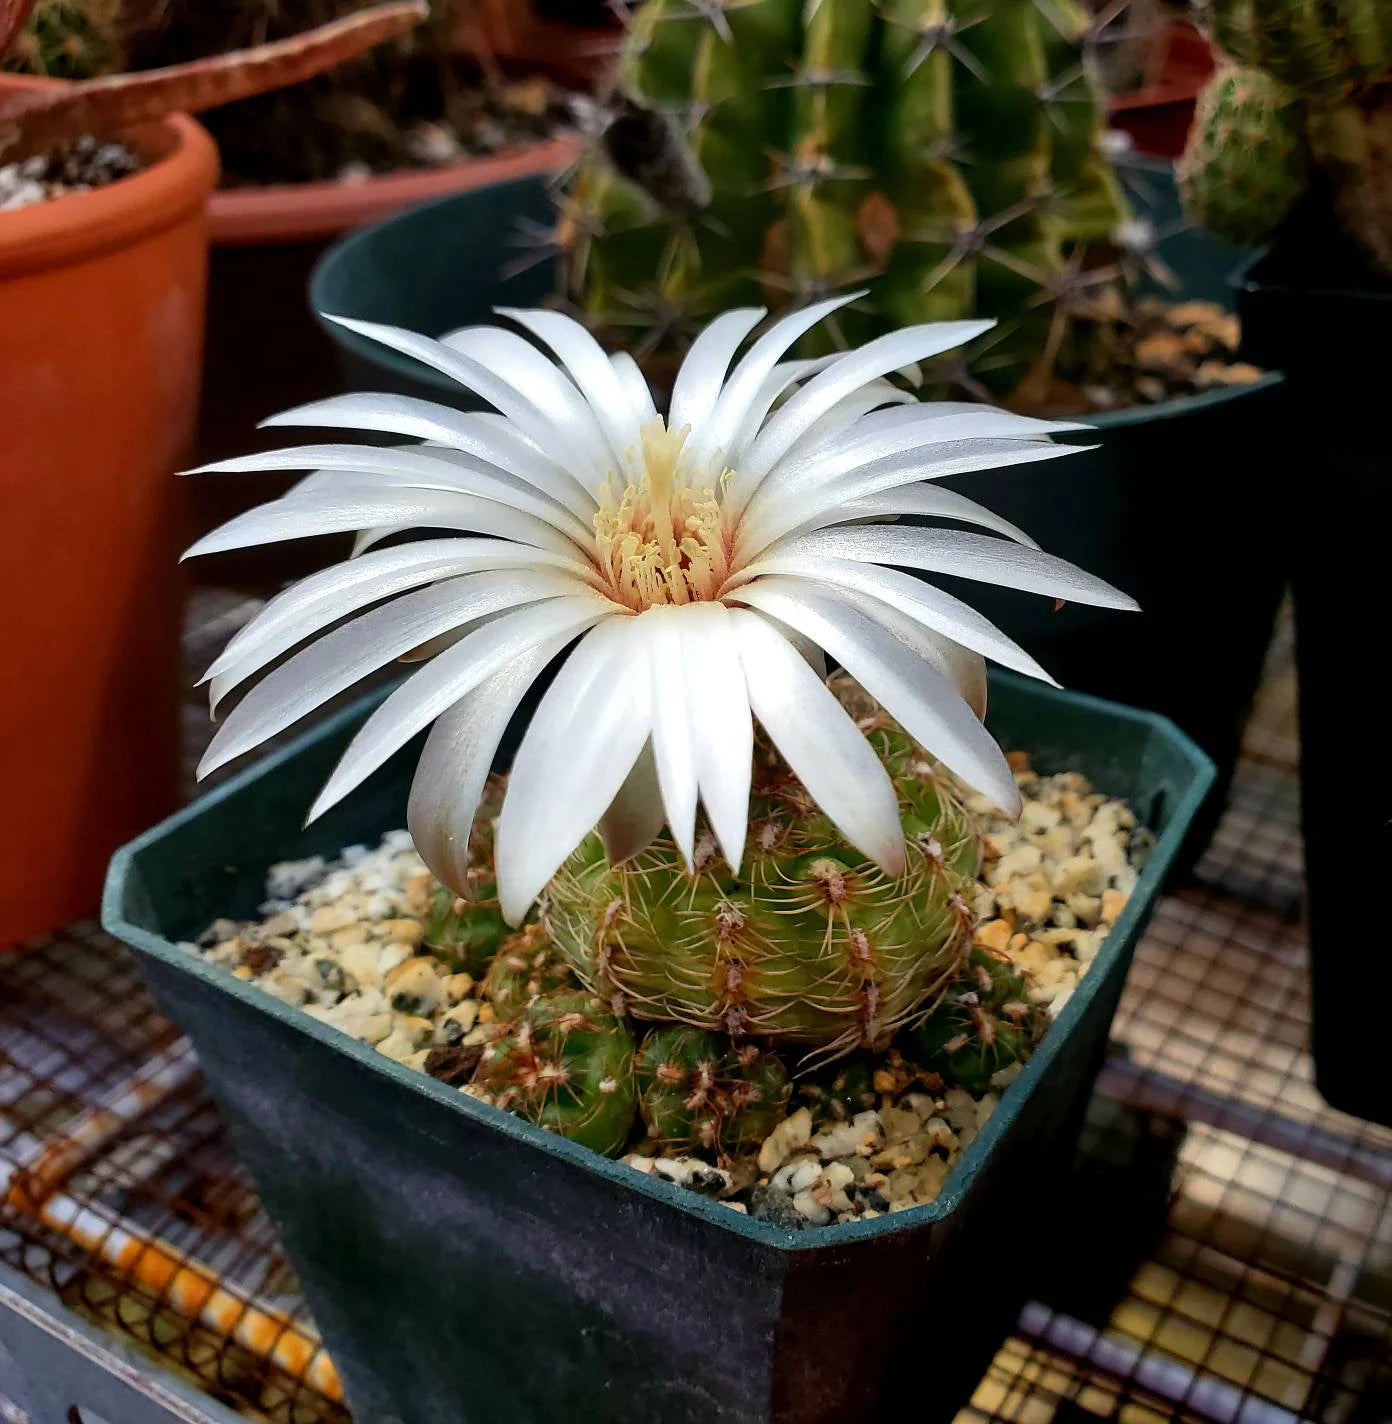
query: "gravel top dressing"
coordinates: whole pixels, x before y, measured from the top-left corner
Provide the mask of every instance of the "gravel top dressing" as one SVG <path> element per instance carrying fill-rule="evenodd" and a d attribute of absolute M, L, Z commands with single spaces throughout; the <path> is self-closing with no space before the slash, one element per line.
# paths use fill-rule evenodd
<path fill-rule="evenodd" d="M 0 165 L 0 212 L 27 206 L 102 186 L 139 171 L 143 166 L 140 160 L 123 142 L 105 142 L 86 136 L 52 152 Z"/>
<path fill-rule="evenodd" d="M 319 857 L 272 866 L 259 922 L 216 921 L 189 949 L 384 1054 L 486 1101 L 490 1046 L 507 1030 L 481 976 L 464 971 L 456 954 L 433 951 L 426 942 L 428 920 L 441 892 L 404 831 L 392 831 L 374 848 L 351 846 L 332 862 Z M 800 1071 L 798 1047 L 777 1049 L 795 1078 L 785 1112 L 756 1148 L 668 1155 L 644 1136 L 640 1119 L 621 1159 L 636 1171 L 658 1175 L 774 1225 L 805 1228 L 866 1219 L 934 1201 L 956 1161 L 995 1109 L 1022 1062 L 989 1073 L 965 1035 L 949 1040 L 931 1069 L 916 1065 L 897 1046 L 877 1054 L 861 1053 Z M 976 891 L 975 949 L 1020 977 L 1021 1002 L 1003 1010 L 1041 1026 L 1062 1008 L 1127 901 L 1152 842 L 1125 803 L 1100 795 L 1076 772 L 1040 778 L 1012 756 L 1025 807 L 1017 824 L 1004 819 L 979 797 L 964 797 L 983 832 L 983 867 Z M 556 965 L 540 926 L 529 926 L 497 952 L 508 957 L 510 1001 L 556 989 Z M 948 995 L 968 1024 L 978 1002 L 968 964 Z M 983 996 L 992 978 L 980 969 Z"/>

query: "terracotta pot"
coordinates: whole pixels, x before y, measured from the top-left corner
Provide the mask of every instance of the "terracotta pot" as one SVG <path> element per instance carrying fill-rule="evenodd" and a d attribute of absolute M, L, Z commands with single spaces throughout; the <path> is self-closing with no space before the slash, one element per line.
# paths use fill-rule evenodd
<path fill-rule="evenodd" d="M 177 565 L 181 488 L 171 473 L 187 457 L 196 418 L 207 260 L 206 198 L 216 178 L 217 154 L 208 135 L 190 119 L 174 118 L 134 130 L 126 137 L 151 167 L 103 188 L 0 214 L 0 602 L 0 650 L 7 682 L 0 703 L 0 802 L 4 809 L 5 853 L 0 858 L 0 946 L 7 946 L 95 911 L 105 863 L 114 847 L 177 803 L 179 763 L 178 649 L 181 602 Z M 0 75 L 0 92 L 37 82 Z"/>
<path fill-rule="evenodd" d="M 309 313 L 305 295 L 311 269 L 331 239 L 431 199 L 513 177 L 562 171 L 576 157 L 577 140 L 559 138 L 493 157 L 475 159 L 441 168 L 378 176 L 354 183 L 292 184 L 216 191 L 209 206 L 213 247 L 198 459 L 206 461 L 284 443 L 284 432 L 257 435 L 256 423 L 277 410 L 336 393 L 342 387 L 334 348 Z M 205 532 L 247 508 L 282 493 L 297 477 L 276 474 L 196 479 L 192 493 L 196 532 Z M 221 579 L 263 591 L 318 565 L 323 551 L 293 543 L 223 557 L 207 567 Z"/>
<path fill-rule="evenodd" d="M 1204 37 L 1186 23 L 1178 22 L 1169 26 L 1159 49 L 1154 78 L 1137 89 L 1113 97 L 1111 104 L 1111 125 L 1129 135 L 1138 153 L 1173 160 L 1183 151 L 1198 97 L 1216 68 L 1213 51 Z"/>

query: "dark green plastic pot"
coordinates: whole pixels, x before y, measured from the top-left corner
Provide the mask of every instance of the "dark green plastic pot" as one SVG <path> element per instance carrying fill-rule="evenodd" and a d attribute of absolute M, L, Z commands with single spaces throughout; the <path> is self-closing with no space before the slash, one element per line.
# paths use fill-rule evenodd
<path fill-rule="evenodd" d="M 842 1424 L 901 1407 L 919 1424 L 945 1424 L 969 1395 L 1032 1286 L 1029 1236 L 1022 1226 L 1062 1184 L 1134 946 L 1178 847 L 1213 778 L 1209 760 L 1162 718 L 1003 677 L 993 684 L 992 726 L 1007 744 L 1029 749 L 1041 771 L 1076 769 L 1130 802 L 1159 838 L 1132 898 L 1051 1031 L 932 1205 L 866 1222 L 798 1233 L 776 1228 L 599 1156 L 400 1065 L 180 947 L 218 916 L 252 914 L 269 864 L 368 841 L 402 823 L 416 746 L 307 830 L 303 812 L 374 697 L 230 781 L 120 852 L 112 863 L 102 918 L 108 930 L 140 951 L 143 971 L 166 1012 L 192 1036 L 209 1085 L 274 1219 L 359 1419 L 381 1424 Z"/>
<path fill-rule="evenodd" d="M 1201 745 L 1218 766 L 1220 786 L 1191 834 L 1185 863 L 1202 850 L 1220 813 L 1284 586 L 1284 570 L 1274 552 L 1274 509 L 1259 487 L 1281 424 L 1279 379 L 1095 417 L 1097 449 L 1059 464 L 988 471 L 945 481 L 1014 521 L 1049 550 L 1122 587 L 1142 603 L 1143 617 L 1069 605 L 1055 614 L 1043 599 L 938 579 L 979 608 L 1030 650 L 1064 685 L 1165 713 Z M 315 310 L 394 324 L 429 334 L 492 320 L 493 306 L 545 302 L 557 290 L 554 265 L 545 260 L 504 281 L 497 274 L 539 252 L 532 236 L 554 221 L 554 200 L 541 183 L 526 179 L 444 199 L 352 235 L 325 255 L 312 276 L 310 295 Z M 1138 208 L 1164 233 L 1159 253 L 1177 280 L 1176 296 L 1232 304 L 1229 276 L 1243 253 L 1183 224 L 1169 166 L 1141 163 L 1129 170 Z M 446 377 L 340 327 L 328 326 L 342 353 L 345 384 L 352 389 L 392 389 L 468 407 L 472 398 Z"/>
<path fill-rule="evenodd" d="M 1331 1105 L 1361 1117 L 1392 1125 L 1392 1078 L 1380 1032 L 1363 1032 L 1349 1014 L 1351 995 L 1364 1004 L 1392 1003 L 1392 959 L 1379 935 L 1369 933 L 1366 898 L 1357 888 L 1369 866 L 1381 874 L 1392 862 L 1392 768 L 1377 723 L 1351 711 L 1361 683 L 1386 677 L 1387 618 L 1392 606 L 1381 546 L 1392 523 L 1392 458 L 1385 421 L 1389 364 L 1380 344 L 1392 329 L 1392 284 L 1358 283 L 1359 260 L 1295 233 L 1248 265 L 1236 281 L 1246 343 L 1253 359 L 1281 366 L 1289 379 L 1280 450 L 1267 475 L 1276 506 L 1286 519 L 1297 634 L 1302 807 L 1312 992 L 1312 1048 L 1317 1086 Z"/>

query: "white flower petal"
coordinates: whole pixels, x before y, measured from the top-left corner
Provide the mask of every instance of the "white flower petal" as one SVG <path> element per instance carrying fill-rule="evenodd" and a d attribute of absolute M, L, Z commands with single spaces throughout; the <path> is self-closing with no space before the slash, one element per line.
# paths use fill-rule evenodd
<path fill-rule="evenodd" d="M 379 538 L 403 528 L 456 528 L 546 549 L 570 559 L 578 555 L 577 545 L 546 522 L 498 502 L 462 493 L 401 488 L 385 488 L 375 491 L 349 491 L 338 497 L 318 493 L 302 498 L 288 496 L 240 514 L 196 542 L 182 555 L 184 559 L 228 550 L 310 536 L 353 531 L 373 531 Z"/>
<path fill-rule="evenodd" d="M 615 798 L 598 822 L 598 829 L 610 865 L 618 865 L 647 849 L 664 825 L 664 812 L 651 741 L 642 750 Z"/>
<path fill-rule="evenodd" d="M 528 570 L 470 574 L 406 594 L 335 629 L 272 671 L 246 695 L 218 732 L 198 768 L 200 777 L 274 736 L 340 692 L 407 651 L 470 620 L 522 604 L 574 592 L 574 582 L 557 572 Z"/>
<path fill-rule="evenodd" d="M 741 864 L 747 828 L 753 756 L 753 730 L 744 672 L 730 622 L 730 611 L 720 602 L 684 606 L 680 611 L 688 704 L 701 799 L 726 862 L 736 874 Z"/>
<path fill-rule="evenodd" d="M 641 428 L 657 418 L 658 412 L 648 385 L 633 357 L 628 352 L 617 352 L 610 357 L 611 364 L 621 384 L 636 415 Z"/>
<path fill-rule="evenodd" d="M 353 612 L 423 584 L 466 573 L 505 568 L 559 567 L 576 573 L 578 583 L 588 582 L 584 566 L 549 553 L 496 539 L 451 538 L 430 540 L 375 552 L 330 567 L 305 578 L 272 599 L 229 642 L 204 675 L 204 681 L 238 669 L 232 686 L 308 637 Z"/>
<path fill-rule="evenodd" d="M 553 658 L 566 643 L 607 614 L 613 607 L 593 593 L 549 599 L 488 620 L 407 680 L 378 706 L 352 739 L 309 813 L 312 820 L 343 798 L 409 740 L 467 694 L 534 647 L 549 648 Z"/>
<path fill-rule="evenodd" d="M 780 554 L 881 563 L 981 581 L 1072 602 L 1130 611 L 1139 607 L 1132 598 L 1066 561 L 1043 552 L 987 536 L 962 531 L 898 526 L 871 525 L 820 530 L 788 541 L 775 552 Z"/>
<path fill-rule="evenodd" d="M 848 605 L 836 601 L 803 582 L 771 577 L 746 586 L 732 596 L 781 619 L 815 640 L 930 753 L 971 786 L 989 797 L 1007 814 L 1019 814 L 1019 792 L 1003 753 L 948 680 L 880 625 Z"/>
<path fill-rule="evenodd" d="M 1030 548 L 1039 548 L 1037 542 L 1017 527 L 980 503 L 939 485 L 916 483 L 873 494 L 826 509 L 790 533 L 790 537 L 824 527 L 854 522 L 877 522 L 911 516 L 953 520 L 990 529 Z"/>
<path fill-rule="evenodd" d="M 905 848 L 896 792 L 874 750 L 842 705 L 790 644 L 757 614 L 735 610 L 730 619 L 742 660 L 751 708 L 788 765 L 847 841 L 892 876 L 901 874 L 905 865 Z"/>
<path fill-rule="evenodd" d="M 940 634 L 916 619 L 877 599 L 853 598 L 842 591 L 824 590 L 831 598 L 863 613 L 891 633 L 912 652 L 938 671 L 954 688 L 979 720 L 985 720 L 988 698 L 988 678 L 985 660 L 981 655 Z"/>
<path fill-rule="evenodd" d="M 649 640 L 653 686 L 653 721 L 652 748 L 655 773 L 667 824 L 688 868 L 693 868 L 695 824 L 698 796 L 698 778 L 695 737 L 691 722 L 683 629 L 685 609 L 652 608 L 639 617 Z"/>
<path fill-rule="evenodd" d="M 829 445 L 834 445 L 844 437 L 857 435 L 866 416 L 887 405 L 898 406 L 919 405 L 917 397 L 894 386 L 888 381 L 878 380 L 869 383 L 841 400 L 814 423 L 794 444 L 769 478 L 774 478 L 785 466 L 802 464 L 808 459 L 814 457 Z"/>
<path fill-rule="evenodd" d="M 747 571 L 750 575 L 771 574 L 791 576 L 822 585 L 831 593 L 843 590 L 884 603 L 947 638 L 1010 669 L 1057 686 L 1056 682 L 1029 654 L 971 606 L 922 579 L 891 567 L 793 552 L 768 556 Z"/>
<path fill-rule="evenodd" d="M 514 760 L 495 842 L 500 907 L 507 922 L 518 925 L 546 883 L 611 805 L 651 734 L 650 676 L 645 659 L 635 668 L 635 653 L 642 658 L 641 640 L 635 649 L 632 619 L 614 618 L 600 624 L 578 643 L 539 705 Z"/>
<path fill-rule="evenodd" d="M 513 427 L 492 413 L 459 411 L 428 401 L 402 395 L 350 393 L 303 405 L 271 417 L 261 423 L 263 427 L 300 426 L 360 430 L 404 435 L 470 454 L 542 491 L 584 520 L 592 518 L 596 500 L 571 473 L 545 455 Z"/>
<path fill-rule="evenodd" d="M 795 496 L 761 490 L 740 524 L 736 542 L 736 562 L 746 562 L 800 526 L 818 520 L 823 513 L 835 511 L 849 501 L 908 484 L 951 475 L 1064 458 L 1085 448 L 1040 441 L 986 439 L 953 441 L 875 461 L 832 480 L 798 492 Z"/>
<path fill-rule="evenodd" d="M 529 647 L 510 664 L 463 697 L 437 720 L 427 739 L 412 784 L 408 806 L 408 824 L 416 849 L 434 874 L 459 895 L 469 890 L 469 840 L 478 805 L 504 731 L 529 688 L 556 654 L 549 643 Z"/>
<path fill-rule="evenodd" d="M 503 503 L 535 517 L 562 531 L 579 547 L 586 547 L 593 536 L 590 528 L 558 502 L 531 489 L 521 480 L 476 460 L 465 452 L 422 445 L 383 447 L 345 444 L 291 447 L 224 460 L 187 472 L 193 474 L 263 472 L 312 468 L 316 474 L 296 487 L 296 493 L 316 488 L 333 488 L 333 476 L 342 475 L 342 488 L 371 488 L 370 481 L 379 481 L 388 487 L 454 490 Z M 352 476 L 368 477 L 349 482 Z"/>
<path fill-rule="evenodd" d="M 709 466 L 720 456 L 720 469 L 711 468 L 716 477 L 729 464 L 735 450 L 745 443 L 750 418 L 771 372 L 792 345 L 827 316 L 864 295 L 864 290 L 828 299 L 782 317 L 757 339 L 724 384 L 713 411 L 692 432 L 688 446 L 695 468 Z"/>
<path fill-rule="evenodd" d="M 867 383 L 917 360 L 926 359 L 976 338 L 994 325 L 989 321 L 958 321 L 913 326 L 888 334 L 844 355 L 801 388 L 769 421 L 743 460 L 728 495 L 739 509 L 767 472 L 786 454 L 799 437 L 843 398 Z"/>
<path fill-rule="evenodd" d="M 552 350 L 563 364 L 593 412 L 607 438 L 611 451 L 632 477 L 639 471 L 641 428 L 625 386 L 599 343 L 584 326 L 557 311 L 497 308 L 497 312 L 525 328 Z"/>
<path fill-rule="evenodd" d="M 731 362 L 738 348 L 766 314 L 765 308 L 742 308 L 729 311 L 717 317 L 698 334 L 684 358 L 674 383 L 667 421 L 668 427 L 675 433 L 689 426 L 693 432 L 698 431 L 714 409 Z"/>

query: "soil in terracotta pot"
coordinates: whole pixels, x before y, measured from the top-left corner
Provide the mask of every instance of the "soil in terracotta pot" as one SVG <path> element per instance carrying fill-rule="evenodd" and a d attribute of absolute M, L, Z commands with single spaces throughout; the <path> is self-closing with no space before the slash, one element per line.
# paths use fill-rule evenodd
<path fill-rule="evenodd" d="M 144 166 L 138 156 L 123 142 L 104 142 L 90 136 L 85 136 L 58 149 L 20 161 L 0 165 L 0 212 L 103 186 L 139 171 Z"/>
<path fill-rule="evenodd" d="M 573 127 L 569 94 L 544 76 L 506 77 L 487 53 L 457 53 L 452 43 L 464 11 L 458 1 L 432 6 L 432 19 L 411 34 L 293 88 L 227 105 L 208 114 L 204 120 L 222 152 L 224 187 L 352 179 L 404 169 L 432 167 L 522 147 Z M 146 11 L 132 8 L 127 46 L 132 67 L 142 70 L 297 34 L 360 8 L 343 0 L 240 0 L 212 6 L 201 0 L 148 0 Z"/>
<path fill-rule="evenodd" d="M 433 882 L 405 831 L 396 831 L 374 848 L 352 847 L 331 863 L 319 858 L 272 867 L 259 922 L 217 921 L 190 949 L 320 1020 L 373 1045 L 378 1052 L 490 1102 L 485 1062 L 520 1002 L 574 982 L 551 955 L 541 926 L 532 926 L 493 953 L 519 965 L 517 974 L 487 973 L 488 952 L 432 949 L 431 909 L 453 898 Z M 779 1051 L 794 1083 L 785 1107 L 742 1149 L 664 1149 L 646 1138 L 640 1117 L 621 1155 L 626 1165 L 718 1200 L 734 1211 L 797 1229 L 865 1219 L 932 1201 L 1023 1065 L 1023 1058 L 973 1058 L 974 1047 L 925 1058 L 911 1031 L 885 1052 L 857 1054 L 804 1071 L 801 1048 Z M 1036 1040 L 1067 1001 L 1127 901 L 1152 841 L 1125 804 L 1099 794 L 1077 773 L 1038 777 L 1016 758 L 1025 809 L 1018 823 L 1005 820 L 981 798 L 966 797 L 983 835 L 984 865 L 976 890 L 973 959 L 1005 975 L 1017 1000 L 1009 1008 L 1026 1044 Z M 474 908 L 480 944 L 492 948 L 505 933 L 495 912 Z M 968 1013 L 974 1004 L 976 965 L 959 982 Z"/>

